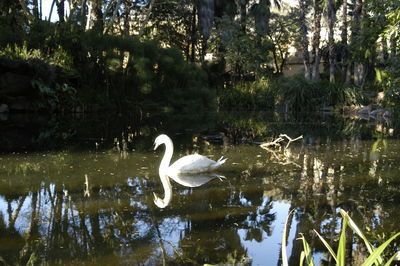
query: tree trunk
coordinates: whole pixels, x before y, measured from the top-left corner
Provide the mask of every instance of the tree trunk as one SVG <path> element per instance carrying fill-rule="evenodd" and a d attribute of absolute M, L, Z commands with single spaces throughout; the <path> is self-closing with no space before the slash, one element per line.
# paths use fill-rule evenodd
<path fill-rule="evenodd" d="M 32 3 L 32 9 L 33 15 L 37 21 L 38 19 L 39 21 L 39 9 L 38 0 L 33 0 Z"/>
<path fill-rule="evenodd" d="M 388 50 L 387 39 L 384 37 L 383 36 L 381 41 L 382 43 L 382 57 L 385 63 L 388 60 L 389 56 Z"/>
<path fill-rule="evenodd" d="M 342 20 L 341 37 L 342 55 L 341 53 L 342 73 L 342 79 L 345 80 L 348 66 L 348 61 L 347 63 L 348 57 L 348 46 L 347 42 L 348 42 L 347 34 L 348 34 L 347 30 L 348 26 L 347 19 L 347 0 L 345 0 L 342 7 Z"/>
<path fill-rule="evenodd" d="M 150 0 L 149 6 L 148 7 L 145 13 L 145 18 L 139 31 L 139 38 L 143 35 L 144 31 L 145 28 L 150 18 L 150 16 L 154 2 L 156 1 L 154 0 Z"/>
<path fill-rule="evenodd" d="M 246 27 L 247 9 L 247 2 L 249 1 L 239 1 L 240 17 L 240 21 L 243 33 L 244 32 L 246 32 Z"/>
<path fill-rule="evenodd" d="M 65 21 L 64 17 L 65 9 L 64 0 L 57 0 L 56 3 L 57 7 L 57 11 L 59 18 L 59 22 L 63 22 Z"/>
<path fill-rule="evenodd" d="M 86 18 L 87 20 L 86 13 L 88 9 L 87 4 L 87 0 L 82 0 L 81 6 L 81 8 L 82 6 L 80 15 L 81 17 L 81 25 L 85 25 L 86 23 Z"/>
<path fill-rule="evenodd" d="M 330 83 L 334 83 L 335 81 L 335 57 L 334 36 L 334 26 L 336 18 L 334 7 L 333 0 L 328 0 L 328 35 L 329 55 L 329 77 Z"/>
<path fill-rule="evenodd" d="M 263 37 L 267 32 L 268 30 L 268 25 L 270 17 L 270 1 L 268 0 L 260 0 L 257 9 L 255 16 L 255 24 L 256 32 L 259 38 Z"/>
<path fill-rule="evenodd" d="M 102 0 L 92 0 L 92 17 L 94 18 L 93 21 L 93 28 L 99 32 L 101 32 L 102 33 L 104 29 L 104 24 L 102 8 Z"/>
<path fill-rule="evenodd" d="M 203 40 L 208 40 L 208 39 L 210 35 L 214 18 L 214 0 L 199 0 L 198 7 L 198 19 L 199 23 L 200 31 L 203 37 Z"/>
<path fill-rule="evenodd" d="M 49 21 L 51 21 L 52 13 L 53 13 L 54 5 L 55 5 L 57 0 L 53 0 L 51 6 L 49 13 L 48 20 Z"/>
<path fill-rule="evenodd" d="M 391 36 L 390 39 L 390 58 L 395 58 L 397 53 L 396 44 L 397 41 L 396 40 L 398 37 Z"/>
<path fill-rule="evenodd" d="M 320 61 L 320 46 L 319 48 L 320 43 L 321 21 L 321 11 L 320 0 L 314 0 L 313 2 L 314 16 L 314 32 L 312 42 L 312 80 L 316 81 L 320 79 L 320 73 L 319 69 Z"/>
<path fill-rule="evenodd" d="M 196 37 L 196 16 L 197 12 L 196 5 L 193 5 L 192 17 L 191 32 L 191 44 L 190 61 L 193 62 L 195 61 L 195 55 Z"/>
<path fill-rule="evenodd" d="M 118 13 L 119 8 L 121 4 L 122 0 L 118 0 L 114 9 L 113 14 L 108 23 L 104 29 L 103 34 L 109 33 L 107 32 L 111 29 L 112 32 L 112 28 L 116 17 Z"/>
<path fill-rule="evenodd" d="M 303 60 L 305 71 L 304 75 L 307 80 L 311 79 L 311 75 L 310 62 L 309 53 L 308 49 L 309 43 L 308 39 L 307 34 L 306 15 L 306 4 L 303 0 L 299 0 L 300 16 L 300 24 L 301 22 L 300 28 L 302 39 L 301 44 L 302 42 L 303 56 Z"/>
<path fill-rule="evenodd" d="M 361 22 L 362 4 L 362 0 L 353 0 L 354 9 L 353 12 L 353 18 L 351 30 L 352 30 L 351 37 L 351 45 L 352 47 L 356 47 L 360 33 L 361 27 Z M 358 65 L 357 61 L 353 56 L 353 61 L 352 61 L 348 72 L 348 76 L 345 81 L 351 82 L 353 81 L 357 86 L 358 84 L 358 76 L 359 78 L 358 71 Z"/>
<path fill-rule="evenodd" d="M 39 18 L 42 19 L 43 15 L 43 4 L 42 0 L 40 0 L 39 3 Z"/>

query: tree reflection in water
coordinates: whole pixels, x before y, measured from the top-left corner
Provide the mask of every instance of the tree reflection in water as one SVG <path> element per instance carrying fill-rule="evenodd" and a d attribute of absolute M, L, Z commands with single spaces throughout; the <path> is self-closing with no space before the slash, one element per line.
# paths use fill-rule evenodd
<path fill-rule="evenodd" d="M 330 259 L 325 249 L 311 230 L 315 229 L 332 242 L 337 240 L 341 222 L 339 208 L 346 209 L 361 228 L 372 228 L 364 232 L 370 240 L 377 241 L 399 230 L 396 211 L 399 204 L 399 141 L 376 133 L 367 136 L 362 126 L 352 120 L 350 124 L 320 126 L 328 129 L 325 135 L 314 134 L 324 129 L 308 125 L 304 127 L 274 124 L 278 133 L 284 132 L 294 136 L 304 134 L 303 143 L 292 143 L 284 153 L 274 155 L 254 145 L 211 145 L 196 137 L 181 136 L 188 141 L 179 146 L 177 157 L 195 151 L 210 155 L 223 153 L 230 158 L 222 173 L 228 177 L 222 182 L 216 179 L 192 188 L 177 185 L 172 187 L 173 199 L 165 209 L 158 209 L 153 202 L 153 192 L 163 192 L 158 175 L 157 154 L 149 152 L 153 136 L 135 145 L 142 147 L 121 155 L 115 151 L 38 153 L 0 155 L 0 261 L 4 264 L 46 263 L 51 264 L 152 264 L 255 263 L 265 262 L 273 256 L 280 257 L 280 240 L 274 241 L 272 235 L 281 235 L 284 219 L 278 219 L 276 206 L 284 202 L 287 209 L 279 209 L 280 213 L 295 208 L 295 214 L 290 222 L 289 263 L 298 264 L 302 243 L 296 239 L 299 232 L 303 233 L 322 263 Z M 366 255 L 355 237 L 349 244 L 348 257 L 355 265 Z M 232 124 L 225 136 L 231 144 L 241 139 L 238 128 L 253 122 Z M 260 131 L 245 132 L 245 136 L 260 137 L 261 131 L 270 136 L 268 124 L 258 127 Z M 252 242 L 263 244 L 262 251 L 253 248 Z"/>

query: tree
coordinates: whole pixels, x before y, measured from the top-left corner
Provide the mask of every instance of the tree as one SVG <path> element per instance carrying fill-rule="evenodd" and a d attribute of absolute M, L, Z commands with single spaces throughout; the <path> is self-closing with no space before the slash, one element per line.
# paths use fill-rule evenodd
<path fill-rule="evenodd" d="M 214 15 L 214 0 L 199 0 L 198 5 L 198 14 L 199 26 L 200 32 L 202 36 L 202 47 L 201 60 L 204 60 L 205 52 L 206 54 L 207 45 L 207 41 L 210 37 L 211 29 L 213 25 Z"/>
<path fill-rule="evenodd" d="M 309 44 L 308 37 L 308 29 L 306 23 L 306 15 L 307 5 L 305 1 L 306 0 L 299 0 L 299 5 L 300 15 L 299 20 L 300 18 L 300 23 L 301 41 L 303 52 L 302 50 L 303 56 L 303 62 L 305 70 L 304 74 L 306 79 L 311 79 L 311 74 L 310 61 L 308 48 Z"/>
<path fill-rule="evenodd" d="M 336 13 L 333 0 L 328 0 L 327 3 L 327 11 L 328 31 L 328 36 L 329 56 L 329 81 L 332 83 L 336 82 L 335 81 L 335 50 L 334 31 L 334 27 L 336 19 Z"/>
<path fill-rule="evenodd" d="M 59 17 L 59 21 L 62 22 L 66 21 L 65 20 L 64 18 L 65 12 L 65 0 L 55 0 L 56 2 L 57 8 L 57 12 Z"/>
<path fill-rule="evenodd" d="M 346 75 L 348 66 L 348 38 L 347 34 L 348 35 L 347 8 L 347 4 L 348 6 L 347 0 L 344 0 L 342 7 L 342 16 L 341 37 L 341 54 L 342 74 L 342 78 L 345 80 Z"/>
<path fill-rule="evenodd" d="M 312 42 L 312 63 L 313 61 L 312 70 L 312 75 L 311 73 L 312 80 L 316 80 L 316 81 L 320 79 L 320 75 L 319 68 L 321 55 L 320 54 L 320 45 L 321 23 L 321 12 L 322 14 L 321 5 L 321 0 L 313 0 L 314 18 L 314 30 Z"/>
<path fill-rule="evenodd" d="M 290 46 L 294 44 L 298 37 L 298 28 L 297 21 L 293 17 L 293 11 L 286 15 L 271 14 L 269 25 L 269 29 L 267 33 L 268 38 L 272 43 L 272 55 L 274 60 L 275 72 L 278 73 L 282 73 L 287 59 Z"/>

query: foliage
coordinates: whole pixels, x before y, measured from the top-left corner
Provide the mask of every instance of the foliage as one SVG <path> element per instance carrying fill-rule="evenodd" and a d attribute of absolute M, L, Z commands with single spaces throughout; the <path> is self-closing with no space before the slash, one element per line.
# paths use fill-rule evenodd
<path fill-rule="evenodd" d="M 227 65 L 228 70 L 234 81 L 242 80 L 246 77 L 251 75 L 258 78 L 269 74 L 273 71 L 266 65 L 272 60 L 269 56 L 269 52 L 272 48 L 271 42 L 267 40 L 263 40 L 260 42 L 255 34 L 247 31 L 243 30 L 244 25 L 243 25 L 238 21 L 233 20 L 228 16 L 224 16 L 218 20 L 218 30 L 219 32 L 218 37 L 213 40 L 215 47 L 219 47 L 219 49 L 224 51 L 223 55 Z"/>
<path fill-rule="evenodd" d="M 296 76 L 280 78 L 277 82 L 276 98 L 275 96 L 277 106 L 284 106 L 286 110 L 299 111 L 317 110 L 325 106 L 335 106 L 356 104 L 361 103 L 364 99 L 360 90 L 360 89 L 352 85 L 330 84 L 326 81 L 315 82 L 306 80 L 302 75 L 296 75 Z"/>
<path fill-rule="evenodd" d="M 0 51 L 0 56 L 3 56 L 12 59 L 20 59 L 24 60 L 35 59 L 40 59 L 43 57 L 41 51 L 38 49 L 28 49 L 27 44 L 25 41 L 21 47 L 17 44 L 12 44 L 14 45 L 7 44 L 5 48 L 1 50 Z"/>
<path fill-rule="evenodd" d="M 297 46 L 299 35 L 298 23 L 299 15 L 296 10 L 278 14 L 271 12 L 270 7 L 273 2 L 279 6 L 280 1 L 263 1 L 258 4 L 245 0 L 235 3 L 228 1 L 204 1 L 200 3 L 184 0 L 178 5 L 173 1 L 132 2 L 126 1 L 97 1 L 95 9 L 86 13 L 88 1 L 76 1 L 65 19 L 55 23 L 40 18 L 38 6 L 26 1 L 3 1 L 0 5 L 0 53 L 10 58 L 26 60 L 37 59 L 56 67 L 57 86 L 65 84 L 76 89 L 76 97 L 86 110 L 113 109 L 119 112 L 132 108 L 171 111 L 214 108 L 216 101 L 215 89 L 220 90 L 219 99 L 220 107 L 259 108 L 271 107 L 273 98 L 275 103 L 295 111 L 314 110 L 327 105 L 355 104 L 362 101 L 358 87 L 344 84 L 346 74 L 336 83 L 309 83 L 298 77 L 278 79 L 276 87 L 259 85 L 271 77 L 272 72 L 283 73 L 290 46 Z M 382 73 L 380 88 L 385 91 L 387 104 L 392 106 L 398 103 L 398 61 L 396 56 L 381 60 L 379 53 L 379 44 L 384 37 L 391 43 L 387 48 L 393 56 L 399 46 L 398 29 L 400 13 L 398 1 L 372 1 L 363 2 L 360 23 L 354 25 L 354 6 L 349 5 L 350 44 L 336 45 L 336 51 L 346 50 L 350 53 L 337 53 L 341 69 L 335 75 L 352 72 L 343 70 L 347 64 L 353 67 L 364 67 L 359 71 L 357 86 L 363 87 L 366 83 L 375 81 L 375 73 Z M 204 54 L 213 52 L 214 62 L 204 64 Z M 205 72 L 198 67 L 187 63 L 202 61 Z M 199 9 L 207 2 L 207 16 Z M 344 1 L 335 1 L 335 13 Z M 46 79 L 40 79 L 49 87 L 55 88 L 56 84 L 50 84 Z M 64 3 L 54 6 L 60 12 Z M 91 28 L 92 24 L 101 26 Z M 347 58 L 342 58 L 344 54 L 348 54 Z"/>
<path fill-rule="evenodd" d="M 219 100 L 219 106 L 225 109 L 232 110 L 232 109 L 239 110 L 264 110 L 273 108 L 274 101 L 273 92 L 273 81 L 266 79 L 262 79 L 252 82 L 240 82 L 236 84 L 231 88 L 227 88 L 220 93 L 218 98 Z"/>
<path fill-rule="evenodd" d="M 286 15 L 281 15 L 273 13 L 270 19 L 269 29 L 267 34 L 268 38 L 272 43 L 272 52 L 274 60 L 275 72 L 282 73 L 289 55 L 289 48 L 292 46 L 296 46 L 300 39 L 299 32 L 299 27 L 292 9 L 291 12 Z"/>
<path fill-rule="evenodd" d="M 53 112 L 57 112 L 72 111 L 77 103 L 76 90 L 72 87 L 67 84 L 57 84 L 53 87 L 49 87 L 43 82 L 39 80 L 33 80 L 32 84 L 38 91 L 38 100 L 34 104 L 34 108 L 40 110 L 44 110 Z"/>
<path fill-rule="evenodd" d="M 370 254 L 368 258 L 364 261 L 363 266 L 378 265 L 391 265 L 391 262 L 397 257 L 400 252 L 397 252 L 388 259 L 386 263 L 384 263 L 384 258 L 382 255 L 391 242 L 400 235 L 400 232 L 394 235 L 382 244 L 376 248 L 374 246 L 365 236 L 361 230 L 344 210 L 340 210 L 340 214 L 342 215 L 342 228 L 339 240 L 337 252 L 336 253 L 326 240 L 315 230 L 314 231 L 327 249 L 336 263 L 336 265 L 342 266 L 346 265 L 345 255 L 346 253 L 346 230 L 348 225 L 352 229 L 355 234 L 363 240 L 365 245 L 367 249 Z M 303 265 L 305 258 L 307 265 L 315 265 L 312 256 L 312 250 L 309 245 L 303 234 L 300 239 L 302 240 L 304 249 L 301 256 L 300 261 L 300 265 Z M 282 253 L 282 260 L 283 265 L 288 265 L 287 258 L 284 254 L 286 254 L 286 251 Z M 283 239 L 286 239 L 286 235 L 287 221 L 286 221 L 283 234 Z M 282 245 L 282 249 L 286 249 L 286 245 Z M 284 241 L 281 243 L 286 243 L 286 240 Z"/>

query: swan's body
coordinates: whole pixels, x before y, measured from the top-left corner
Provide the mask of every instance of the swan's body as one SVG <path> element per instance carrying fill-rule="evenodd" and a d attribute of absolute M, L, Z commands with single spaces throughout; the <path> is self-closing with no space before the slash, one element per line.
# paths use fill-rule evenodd
<path fill-rule="evenodd" d="M 227 159 L 222 157 L 217 161 L 212 160 L 202 155 L 196 154 L 185 156 L 175 161 L 171 166 L 170 163 L 173 153 L 173 144 L 171 139 L 167 135 L 163 134 L 158 136 L 155 140 L 155 150 L 159 145 L 164 144 L 166 147 L 165 152 L 159 168 L 160 175 L 165 174 L 170 175 L 168 176 L 179 174 L 192 174 L 203 173 L 213 171 L 220 167 Z"/>

